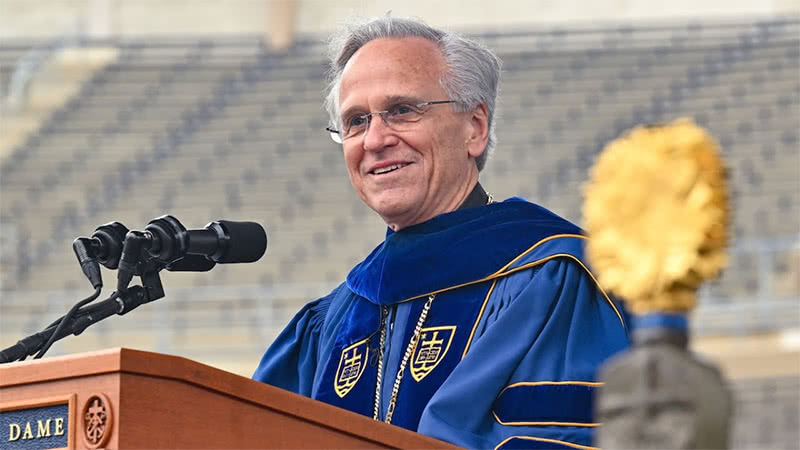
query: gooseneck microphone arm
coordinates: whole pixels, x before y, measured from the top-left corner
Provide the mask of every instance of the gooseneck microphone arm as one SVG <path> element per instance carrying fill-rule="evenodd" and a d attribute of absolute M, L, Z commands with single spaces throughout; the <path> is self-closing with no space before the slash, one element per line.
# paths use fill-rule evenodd
<path fill-rule="evenodd" d="M 99 295 L 99 289 L 96 289 L 96 294 L 79 302 L 65 315 L 54 322 L 46 329 L 20 340 L 17 344 L 0 352 L 0 363 L 6 363 L 24 359 L 38 351 L 35 358 L 41 358 L 54 342 L 69 335 L 78 335 L 91 325 L 112 315 L 123 315 L 141 305 L 161 298 L 165 295 L 159 274 L 159 271 L 165 268 L 166 264 L 153 258 L 130 257 L 135 251 L 138 256 L 143 253 L 141 232 L 129 232 L 126 236 L 125 246 L 128 246 L 127 236 L 133 234 L 127 258 L 124 248 L 119 263 L 120 271 L 125 270 L 132 273 L 127 278 L 124 291 L 115 291 L 109 298 L 95 305 L 84 306 Z M 139 275 L 143 285 L 127 287 L 133 275 Z"/>
<path fill-rule="evenodd" d="M 36 357 L 37 360 L 42 357 L 52 345 L 58 337 L 64 330 L 71 319 L 80 308 L 96 299 L 100 294 L 103 285 L 95 287 L 94 294 L 75 304 L 68 312 L 65 316 L 64 315 L 48 338 L 46 343 L 42 345 Z"/>
<path fill-rule="evenodd" d="M 43 331 L 36 333 L 18 341 L 15 345 L 7 348 L 0 353 L 0 363 L 13 362 L 11 361 L 23 360 L 34 353 L 41 348 L 44 353 L 57 338 L 55 337 L 65 332 L 65 326 L 68 321 L 68 317 L 76 311 L 80 307 L 96 299 L 99 295 L 101 289 L 97 288 L 94 294 L 75 304 L 68 314 L 55 321 Z"/>
<path fill-rule="evenodd" d="M 24 359 L 39 351 L 35 358 L 41 358 L 52 343 L 71 334 L 78 335 L 91 325 L 112 315 L 124 315 L 141 305 L 164 297 L 165 293 L 158 272 L 164 268 L 164 264 L 152 259 L 135 264 L 136 272 L 141 278 L 142 286 L 127 287 L 123 292 L 116 291 L 107 299 L 97 304 L 89 306 L 83 306 L 94 299 L 97 295 L 84 299 L 73 307 L 68 314 L 57 320 L 46 329 L 20 340 L 17 344 L 0 352 L 0 363 L 6 363 Z"/>
<path fill-rule="evenodd" d="M 123 315 L 141 305 L 153 300 L 147 297 L 147 291 L 142 286 L 132 286 L 123 294 L 115 292 L 108 298 L 94 305 L 86 307 L 77 311 L 71 320 L 59 320 L 57 325 L 53 325 L 42 331 L 22 339 L 16 344 L 0 352 L 0 364 L 22 360 L 39 351 L 35 358 L 40 358 L 52 343 L 70 335 L 79 335 L 88 327 L 112 315 Z"/>

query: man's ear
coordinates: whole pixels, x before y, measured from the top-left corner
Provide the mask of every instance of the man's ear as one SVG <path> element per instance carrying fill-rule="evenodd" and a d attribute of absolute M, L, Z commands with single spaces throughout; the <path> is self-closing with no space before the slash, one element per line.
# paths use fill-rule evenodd
<path fill-rule="evenodd" d="M 471 158 L 476 158 L 484 152 L 488 143 L 489 128 L 488 109 L 486 104 L 480 104 L 471 111 L 469 134 L 467 144 L 468 153 Z"/>

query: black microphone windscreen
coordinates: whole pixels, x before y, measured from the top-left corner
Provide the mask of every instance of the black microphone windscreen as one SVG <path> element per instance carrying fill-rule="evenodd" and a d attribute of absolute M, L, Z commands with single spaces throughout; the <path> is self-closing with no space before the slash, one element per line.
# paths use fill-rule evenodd
<path fill-rule="evenodd" d="M 267 236 L 265 230 L 260 224 L 252 222 L 240 222 L 221 220 L 217 222 L 226 230 L 229 237 L 227 252 L 216 262 L 223 263 L 248 263 L 258 261 L 264 254 L 267 247 Z"/>

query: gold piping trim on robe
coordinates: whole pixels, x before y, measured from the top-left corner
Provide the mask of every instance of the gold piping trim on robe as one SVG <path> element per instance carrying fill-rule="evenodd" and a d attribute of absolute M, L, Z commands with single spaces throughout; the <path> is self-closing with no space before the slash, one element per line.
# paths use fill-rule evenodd
<path fill-rule="evenodd" d="M 494 274 L 482 279 L 434 291 L 427 295 L 437 295 L 440 293 L 498 278 L 512 274 L 546 262 L 556 258 L 563 257 L 571 259 L 577 262 L 587 273 L 596 285 L 616 314 L 624 329 L 627 328 L 623 318 L 611 299 L 597 282 L 596 278 L 593 275 L 579 259 L 570 254 L 563 253 L 559 253 L 512 269 L 507 272 L 498 274 Z M 424 296 L 416 296 L 402 301 L 401 303 L 413 300 Z"/>
<path fill-rule="evenodd" d="M 503 445 L 508 441 L 512 439 L 522 439 L 529 440 L 559 444 L 578 449 L 585 450 L 601 450 L 597 447 L 587 446 L 582 445 L 554 439 L 534 437 L 528 436 L 512 436 L 507 438 L 498 444 L 495 448 L 495 450 L 499 449 Z"/>
<path fill-rule="evenodd" d="M 586 236 L 571 234 L 560 234 L 547 237 L 538 242 L 504 266 L 500 270 L 489 276 L 479 280 L 450 287 L 435 291 L 430 294 L 425 294 L 404 300 L 400 303 L 410 301 L 425 296 L 439 293 L 490 280 L 494 281 L 485 299 L 476 319 L 462 355 L 462 359 L 465 357 L 469 349 L 478 325 L 482 317 L 489 298 L 494 289 L 496 282 L 499 278 L 534 266 L 548 261 L 559 256 L 565 256 L 577 261 L 587 274 L 588 274 L 609 304 L 615 312 L 624 329 L 627 329 L 625 322 L 617 308 L 605 291 L 599 284 L 596 278 L 586 266 L 577 258 L 568 254 L 557 254 L 532 262 L 511 270 L 505 273 L 502 272 L 526 254 L 533 250 L 540 245 L 550 240 L 557 238 L 571 237 L 575 238 L 588 239 Z"/>
<path fill-rule="evenodd" d="M 505 422 L 501 420 L 493 408 L 492 413 L 495 419 L 499 424 L 509 426 L 563 426 L 586 427 L 597 427 L 602 425 L 602 423 L 563 422 L 548 421 L 530 422 Z M 498 395 L 497 399 L 508 389 L 523 386 L 561 385 L 575 385 L 593 387 L 600 387 L 604 385 L 604 382 L 574 381 L 539 381 L 535 382 L 517 382 L 505 387 Z"/>
<path fill-rule="evenodd" d="M 559 238 L 564 238 L 568 237 L 579 238 L 586 240 L 588 239 L 587 237 L 582 235 L 576 234 L 557 234 L 555 235 L 549 236 L 539 241 L 519 255 L 513 259 L 499 270 L 495 274 L 501 273 L 520 259 L 532 251 L 539 246 L 551 240 Z"/>
<path fill-rule="evenodd" d="M 541 240 L 516 257 L 496 272 L 483 278 L 444 288 L 440 289 L 424 294 L 422 294 L 408 298 L 397 303 L 402 303 L 414 300 L 420 298 L 438 294 L 444 292 L 490 280 L 507 275 L 531 266 L 539 262 L 528 263 L 524 266 L 511 270 L 506 273 L 503 273 L 504 270 L 528 253 L 540 245 L 552 239 L 564 237 L 574 237 L 586 239 L 585 236 L 570 234 L 559 234 L 550 236 Z"/>
<path fill-rule="evenodd" d="M 604 384 L 604 382 L 576 381 L 537 381 L 535 382 L 517 382 L 507 386 L 501 391 L 500 396 L 506 389 L 522 386 L 528 386 L 551 385 L 579 385 L 593 387 L 602 387 Z"/>
<path fill-rule="evenodd" d="M 471 345 L 472 340 L 476 331 L 477 327 L 484 312 L 485 308 L 498 280 L 494 279 L 490 288 L 484 300 L 480 310 L 473 326 L 469 337 L 462 354 L 462 359 L 466 356 L 467 352 Z"/>
<path fill-rule="evenodd" d="M 492 413 L 495 419 L 500 425 L 509 426 L 554 426 L 577 427 L 592 428 L 602 426 L 602 423 L 592 423 L 570 422 L 550 422 L 546 421 L 538 422 L 504 422 L 497 416 L 496 412 L 492 411 Z"/>

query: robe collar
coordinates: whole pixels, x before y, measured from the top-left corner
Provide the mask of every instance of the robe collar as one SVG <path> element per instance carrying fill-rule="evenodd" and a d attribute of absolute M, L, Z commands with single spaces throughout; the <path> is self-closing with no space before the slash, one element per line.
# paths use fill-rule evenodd
<path fill-rule="evenodd" d="M 483 206 L 487 204 L 489 200 L 489 196 L 478 181 L 475 186 L 471 192 L 464 201 L 459 207 L 458 210 L 470 208 Z"/>
<path fill-rule="evenodd" d="M 388 228 L 385 240 L 347 274 L 346 285 L 355 293 L 376 304 L 387 305 L 405 301 L 436 291 L 482 279 L 494 273 L 545 237 L 557 234 L 581 234 L 578 227 L 544 208 L 519 198 L 513 197 L 503 202 L 477 207 L 461 209 L 441 215 L 422 223 L 394 232 Z"/>

